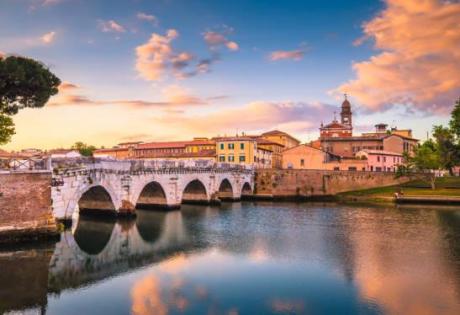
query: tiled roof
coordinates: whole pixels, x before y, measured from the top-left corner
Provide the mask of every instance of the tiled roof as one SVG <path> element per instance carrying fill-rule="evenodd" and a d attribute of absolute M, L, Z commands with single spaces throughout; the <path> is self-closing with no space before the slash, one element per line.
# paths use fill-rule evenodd
<path fill-rule="evenodd" d="M 300 143 L 300 141 L 294 137 L 285 132 L 278 130 L 274 129 L 276 130 L 267 131 L 269 132 L 262 133 L 262 136 L 279 135 L 283 135 L 288 137 Z"/>
<path fill-rule="evenodd" d="M 171 153 L 163 153 L 155 154 L 154 158 L 199 158 L 210 157 L 214 158 L 216 155 L 216 151 L 214 150 L 202 150 L 198 152 L 191 152 Z"/>
<path fill-rule="evenodd" d="M 102 153 L 113 152 L 128 151 L 128 148 L 106 148 L 102 149 L 98 149 L 93 152 L 95 153 Z"/>
<path fill-rule="evenodd" d="M 214 145 L 215 143 L 214 141 L 210 140 L 199 140 L 195 141 L 180 141 L 162 142 L 158 142 L 142 143 L 138 145 L 136 149 L 156 149 L 175 148 L 185 148 L 186 146 L 197 145 Z"/>
<path fill-rule="evenodd" d="M 376 155 L 374 154 L 383 155 L 401 156 L 403 155 L 400 153 L 390 151 L 378 150 L 371 150 L 365 149 L 360 151 L 357 153 L 361 152 L 365 152 L 369 154 Z"/>

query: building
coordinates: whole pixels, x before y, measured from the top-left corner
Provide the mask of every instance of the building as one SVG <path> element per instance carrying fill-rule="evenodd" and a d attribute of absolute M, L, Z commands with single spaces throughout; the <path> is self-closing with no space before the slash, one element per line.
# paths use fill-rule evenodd
<path fill-rule="evenodd" d="M 137 145 L 134 149 L 134 158 L 145 158 L 149 159 L 153 158 L 168 157 L 172 158 L 178 156 L 180 156 L 186 153 L 198 153 L 204 151 L 215 150 L 215 140 L 204 138 L 196 138 L 191 141 L 180 141 L 160 142 L 156 142 L 142 143 Z"/>
<path fill-rule="evenodd" d="M 364 133 L 358 136 L 353 135 L 352 114 L 350 102 L 346 98 L 342 104 L 340 115 L 341 119 L 340 123 L 336 118 L 329 124 L 325 125 L 321 124 L 320 131 L 320 136 L 318 140 L 313 142 L 315 147 L 319 146 L 323 150 L 342 157 L 351 158 L 355 157 L 356 153 L 362 150 L 376 150 L 392 152 L 400 154 L 407 152 L 411 155 L 418 143 L 418 140 L 413 138 L 411 130 L 399 130 L 396 128 L 387 129 L 387 124 L 376 124 L 374 132 Z"/>
<path fill-rule="evenodd" d="M 79 152 L 78 150 L 70 149 L 52 149 L 54 150 L 50 150 L 46 153 L 52 158 L 78 158 L 82 156 Z"/>
<path fill-rule="evenodd" d="M 263 145 L 259 147 L 257 138 L 249 136 L 236 136 L 234 137 L 225 137 L 215 138 L 216 144 L 216 149 L 217 161 L 221 163 L 231 163 L 252 166 L 256 168 L 272 168 L 272 151 Z"/>
<path fill-rule="evenodd" d="M 298 146 L 300 143 L 300 141 L 292 136 L 282 131 L 277 130 L 274 130 L 263 133 L 262 133 L 260 137 L 279 144 L 283 145 L 284 149 L 290 149 L 290 148 Z"/>
<path fill-rule="evenodd" d="M 286 150 L 282 152 L 282 167 L 285 169 L 328 169 L 326 163 L 339 160 L 339 157 L 330 153 L 317 148 L 304 144 L 291 148 Z"/>
<path fill-rule="evenodd" d="M 389 172 L 393 172 L 397 171 L 399 165 L 402 165 L 404 162 L 402 154 L 393 152 L 376 150 L 364 150 L 357 152 L 356 157 L 367 161 L 366 171 Z"/>
<path fill-rule="evenodd" d="M 114 148 L 110 148 L 98 149 L 94 151 L 93 152 L 93 157 L 102 158 L 123 159 L 128 159 L 133 158 L 134 154 L 133 148 L 123 147 L 125 148 L 116 147 L 112 147 Z"/>

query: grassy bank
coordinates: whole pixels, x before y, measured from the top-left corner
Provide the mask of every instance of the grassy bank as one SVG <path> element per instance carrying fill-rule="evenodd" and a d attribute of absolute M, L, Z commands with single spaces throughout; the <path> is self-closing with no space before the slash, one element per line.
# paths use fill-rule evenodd
<path fill-rule="evenodd" d="M 460 197 L 460 177 L 443 177 L 436 180 L 436 189 L 432 190 L 429 183 L 418 180 L 399 185 L 384 187 L 374 188 L 363 190 L 348 192 L 339 194 L 338 197 L 344 199 L 362 200 L 385 201 L 390 201 L 393 199 L 395 192 L 402 191 L 405 196 L 455 196 Z"/>

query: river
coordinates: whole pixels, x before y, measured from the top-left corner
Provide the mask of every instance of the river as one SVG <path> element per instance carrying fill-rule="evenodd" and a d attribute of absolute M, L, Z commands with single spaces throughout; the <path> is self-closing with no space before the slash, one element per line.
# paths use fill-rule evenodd
<path fill-rule="evenodd" d="M 460 314 L 460 208 L 418 207 L 383 205 L 342 205 L 331 203 L 297 203 L 244 202 L 240 203 L 224 203 L 221 207 L 183 206 L 182 211 L 160 212 L 139 210 L 137 219 L 116 221 L 79 218 L 70 229 L 62 233 L 60 242 L 51 244 L 4 248 L 0 249 L 0 313 L 59 314 L 295 314 Z"/>

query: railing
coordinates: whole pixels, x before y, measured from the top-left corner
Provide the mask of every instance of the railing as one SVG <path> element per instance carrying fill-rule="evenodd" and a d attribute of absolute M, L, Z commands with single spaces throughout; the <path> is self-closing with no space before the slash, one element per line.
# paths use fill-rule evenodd
<path fill-rule="evenodd" d="M 52 166 L 54 174 L 85 173 L 95 171 L 103 171 L 111 173 L 117 172 L 121 174 L 134 173 L 144 173 L 142 172 L 166 174 L 167 173 L 172 174 L 210 172 L 236 172 L 249 173 L 253 171 L 252 168 L 234 164 L 221 163 L 217 163 L 213 161 L 205 160 L 174 161 L 168 160 L 117 160 L 102 158 L 59 158 L 52 160 Z"/>
<path fill-rule="evenodd" d="M 4 157 L 0 158 L 0 171 L 6 171 L 10 172 L 15 171 L 22 171 L 20 172 L 29 171 L 38 171 L 51 170 L 51 165 L 49 157 L 43 157 L 39 156 L 35 157 L 23 157 L 17 156 L 19 157 Z"/>

